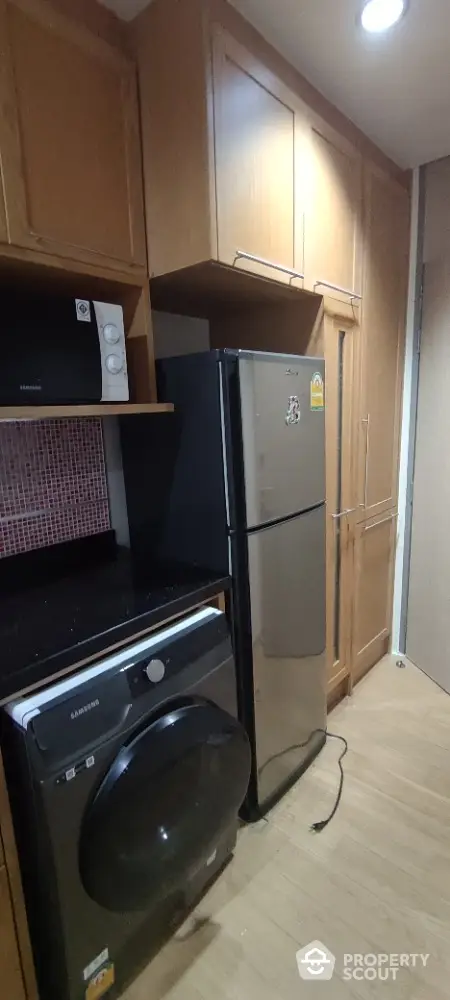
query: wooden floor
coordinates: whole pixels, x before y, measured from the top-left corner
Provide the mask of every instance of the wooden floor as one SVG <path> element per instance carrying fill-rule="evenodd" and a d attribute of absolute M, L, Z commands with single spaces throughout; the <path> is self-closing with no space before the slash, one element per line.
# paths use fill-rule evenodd
<path fill-rule="evenodd" d="M 291 1000 L 314 997 L 444 1000 L 450 993 L 450 698 L 412 665 L 401 671 L 388 656 L 358 685 L 351 700 L 341 703 L 329 717 L 329 730 L 346 736 L 350 749 L 344 763 L 346 776 L 341 807 L 328 828 L 317 836 L 309 832 L 310 823 L 325 817 L 332 807 L 338 784 L 338 742 L 330 740 L 315 764 L 265 821 L 241 831 L 235 857 L 188 923 L 126 992 L 126 1000 Z M 343 954 L 352 953 L 430 953 L 427 968 L 399 969 L 396 982 L 342 981 Z M 296 968 L 296 950 L 319 938 L 337 957 L 332 983 L 301 982 Z"/>

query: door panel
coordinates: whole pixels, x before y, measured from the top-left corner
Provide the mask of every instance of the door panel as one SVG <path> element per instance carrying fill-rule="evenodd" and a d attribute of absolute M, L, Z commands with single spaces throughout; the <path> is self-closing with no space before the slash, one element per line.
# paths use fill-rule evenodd
<path fill-rule="evenodd" d="M 279 518 L 323 502 L 325 497 L 325 442 L 324 409 L 315 409 L 316 401 L 311 399 L 311 383 L 316 372 L 321 376 L 323 393 L 324 365 L 323 360 L 288 357 L 278 359 L 257 355 L 239 358 L 239 371 L 247 515 L 247 525 L 251 527 Z"/>
<path fill-rule="evenodd" d="M 317 292 L 348 303 L 350 299 L 349 295 L 327 286 L 336 285 L 349 291 L 361 292 L 362 232 L 361 208 L 362 202 L 362 160 L 356 150 L 322 121 L 313 121 L 310 137 L 310 165 L 309 192 L 305 229 L 305 287 Z M 355 308 L 359 308 L 359 303 L 354 301 Z"/>
<path fill-rule="evenodd" d="M 80 841 L 80 872 L 85 889 L 92 899 L 108 910 L 123 912 L 149 908 L 182 885 L 185 879 L 206 859 L 237 814 L 246 793 L 250 769 L 250 749 L 245 731 L 237 720 L 208 700 L 192 699 L 166 705 L 166 713 L 154 719 L 122 748 L 100 785 L 83 819 Z"/>
<path fill-rule="evenodd" d="M 260 801 L 266 799 L 279 786 L 310 752 L 312 745 L 275 757 L 289 746 L 314 739 L 313 733 L 325 725 L 325 506 L 312 512 L 248 536 L 248 553 L 252 627 L 256 741 Z"/>
<path fill-rule="evenodd" d="M 397 516 L 395 511 L 378 517 L 367 523 L 357 525 L 355 536 L 355 568 L 354 591 L 352 678 L 355 682 L 388 651 L 392 617 L 393 578 L 395 554 Z"/>
<path fill-rule="evenodd" d="M 55 10 L 43 0 L 0 0 L 0 34 L 5 44 L 3 51 L 3 98 L 9 111 L 0 124 L 5 190 L 11 242 L 60 255 L 107 263 L 116 267 L 125 263 L 145 266 L 145 248 L 142 188 L 139 166 L 139 137 L 135 68 L 116 50 Z"/>
<path fill-rule="evenodd" d="M 450 614 L 450 571 L 448 526 L 450 502 L 450 463 L 448 443 L 448 430 L 450 423 L 450 258 L 446 256 L 427 263 L 424 270 L 424 285 L 416 448 L 414 478 L 411 554 L 406 647 L 407 656 L 450 694 L 450 665 L 448 653 L 448 626 Z"/>
<path fill-rule="evenodd" d="M 301 192 L 296 192 L 298 161 L 302 159 L 302 146 L 299 140 L 300 122 L 296 120 L 301 105 L 279 81 L 248 52 L 225 32 L 217 29 L 214 36 L 214 85 L 216 186 L 218 229 L 218 256 L 220 261 L 287 283 L 291 277 L 264 264 L 237 258 L 238 249 L 284 267 L 303 271 L 303 242 L 301 237 L 302 207 L 296 200 Z M 296 245 L 301 253 L 301 259 L 296 259 Z"/>
<path fill-rule="evenodd" d="M 362 310 L 361 384 L 359 434 L 359 500 L 362 520 L 396 507 L 398 492 L 398 459 L 405 327 L 409 237 L 409 198 L 405 190 L 398 187 L 388 178 L 372 169 L 366 171 L 366 238 Z"/>
<path fill-rule="evenodd" d="M 324 320 L 324 333 L 326 364 L 327 398 L 326 411 L 326 486 L 327 508 L 327 666 L 328 688 L 329 693 L 350 673 L 351 647 L 351 609 L 353 578 L 353 544 L 355 520 L 356 490 L 355 486 L 353 429 L 355 408 L 354 399 L 354 384 L 355 362 L 358 349 L 359 327 L 350 327 L 327 315 Z"/>

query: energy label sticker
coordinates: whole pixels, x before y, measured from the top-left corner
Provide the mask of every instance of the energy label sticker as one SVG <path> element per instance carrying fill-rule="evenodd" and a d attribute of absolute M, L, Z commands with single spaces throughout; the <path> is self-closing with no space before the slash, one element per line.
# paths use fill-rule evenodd
<path fill-rule="evenodd" d="M 324 411 L 324 384 L 323 379 L 320 373 L 317 372 L 313 374 L 310 385 L 310 407 L 312 411 Z"/>
<path fill-rule="evenodd" d="M 114 984 L 115 980 L 114 963 L 108 962 L 94 974 L 87 986 L 85 993 L 85 1000 L 99 1000 L 111 989 Z"/>

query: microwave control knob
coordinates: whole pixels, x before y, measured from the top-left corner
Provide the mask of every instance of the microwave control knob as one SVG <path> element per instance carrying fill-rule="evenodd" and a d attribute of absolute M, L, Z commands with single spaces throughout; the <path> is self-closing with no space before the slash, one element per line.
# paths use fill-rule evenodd
<path fill-rule="evenodd" d="M 106 357 L 105 364 L 108 372 L 115 375 L 121 372 L 123 367 L 123 362 L 121 357 L 115 354 L 111 354 Z"/>
<path fill-rule="evenodd" d="M 119 341 L 120 337 L 120 333 L 116 325 L 112 323 L 109 323 L 104 326 L 103 331 L 103 336 L 105 340 L 109 344 L 115 344 Z"/>

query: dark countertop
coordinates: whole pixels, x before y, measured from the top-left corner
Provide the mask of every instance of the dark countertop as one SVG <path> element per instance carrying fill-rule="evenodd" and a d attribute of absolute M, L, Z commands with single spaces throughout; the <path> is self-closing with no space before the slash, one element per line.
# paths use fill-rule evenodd
<path fill-rule="evenodd" d="M 135 635 L 229 588 L 231 579 L 193 568 L 178 566 L 148 569 L 138 567 L 124 548 L 115 557 L 55 580 L 1 597 L 0 602 L 0 702 L 29 687 L 33 686 L 89 657 L 99 654 L 106 648 L 131 638 Z"/>

